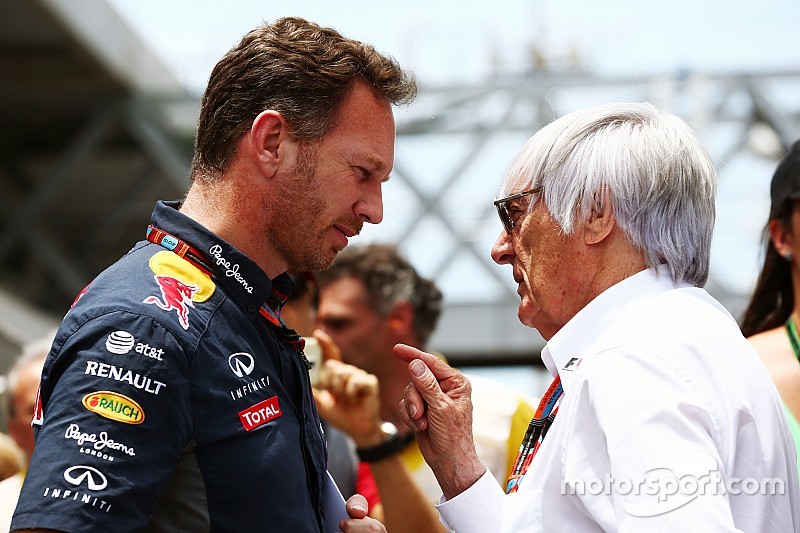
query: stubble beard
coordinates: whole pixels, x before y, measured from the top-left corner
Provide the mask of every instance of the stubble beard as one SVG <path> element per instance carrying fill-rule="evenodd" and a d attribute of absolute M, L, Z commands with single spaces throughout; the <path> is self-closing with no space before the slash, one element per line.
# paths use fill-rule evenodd
<path fill-rule="evenodd" d="M 336 254 L 326 257 L 323 243 L 327 225 L 320 225 L 319 217 L 325 214 L 325 203 L 321 195 L 316 173 L 318 160 L 317 152 L 312 146 L 302 145 L 297 164 L 291 172 L 291 177 L 279 191 L 273 203 L 275 208 L 271 213 L 270 227 L 272 232 L 272 239 L 275 250 L 286 262 L 290 271 L 317 271 L 326 269 L 332 262 Z"/>

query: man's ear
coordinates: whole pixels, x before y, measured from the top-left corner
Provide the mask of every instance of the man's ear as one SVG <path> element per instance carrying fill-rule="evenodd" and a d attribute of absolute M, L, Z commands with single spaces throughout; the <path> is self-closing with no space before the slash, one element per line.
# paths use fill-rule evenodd
<path fill-rule="evenodd" d="M 768 224 L 768 230 L 770 239 L 775 249 L 781 257 L 785 257 L 789 254 L 791 254 L 794 242 L 794 238 L 783 223 L 776 219 L 771 219 Z"/>
<path fill-rule="evenodd" d="M 616 224 L 615 215 L 607 192 L 603 192 L 594 201 L 588 217 L 585 222 L 584 231 L 584 239 L 586 244 L 598 244 L 610 235 Z"/>
<path fill-rule="evenodd" d="M 414 312 L 410 302 L 400 302 L 394 306 L 391 310 L 387 320 L 390 328 L 395 335 L 399 337 L 407 337 L 412 330 L 413 326 L 413 318 Z"/>
<path fill-rule="evenodd" d="M 253 154 L 258 165 L 264 175 L 270 177 L 274 176 L 280 166 L 286 158 L 286 144 L 289 140 L 288 129 L 285 119 L 279 112 L 272 110 L 264 110 L 253 120 L 248 136 Z"/>

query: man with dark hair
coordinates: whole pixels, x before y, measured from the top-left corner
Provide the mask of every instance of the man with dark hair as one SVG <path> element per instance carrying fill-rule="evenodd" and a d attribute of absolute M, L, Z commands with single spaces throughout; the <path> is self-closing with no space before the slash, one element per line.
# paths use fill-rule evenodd
<path fill-rule="evenodd" d="M 394 245 L 372 244 L 350 248 L 341 254 L 329 269 L 318 274 L 319 291 L 318 326 L 340 349 L 343 362 L 327 361 L 321 379 L 322 390 L 315 393 L 321 415 L 333 425 L 349 434 L 355 442 L 361 461 L 361 482 L 373 476 L 383 513 L 374 516 L 385 521 L 389 531 L 431 531 L 441 528 L 432 505 L 438 502 L 441 492 L 432 471 L 424 462 L 411 430 L 403 424 L 397 407 L 408 381 L 406 364 L 392 354 L 393 346 L 402 343 L 424 349 L 436 328 L 442 309 L 442 293 L 433 281 L 421 276 Z M 480 457 L 499 481 L 506 478 L 533 409 L 525 396 L 502 384 L 472 374 L 470 378 L 475 393 L 484 401 L 477 403 L 474 418 Z M 404 467 L 411 476 L 406 486 L 401 485 L 407 477 L 397 470 Z"/>
<path fill-rule="evenodd" d="M 394 62 L 368 46 L 299 18 L 284 18 L 251 31 L 215 65 L 202 101 L 189 189 L 183 202 L 158 202 L 146 238 L 87 286 L 65 317 L 43 371 L 36 423 L 36 447 L 11 529 L 42 528 L 63 531 L 328 531 L 332 525 L 325 497 L 327 484 L 325 441 L 312 397 L 302 339 L 282 322 L 279 313 L 292 284 L 286 270 L 311 271 L 326 268 L 364 224 L 382 220 L 382 185 L 393 166 L 395 133 L 392 105 L 411 102 L 416 90 L 413 79 Z M 355 495 L 347 504 L 351 518 L 340 522 L 345 531 L 382 531 L 382 525 L 367 517 L 365 499 Z"/>

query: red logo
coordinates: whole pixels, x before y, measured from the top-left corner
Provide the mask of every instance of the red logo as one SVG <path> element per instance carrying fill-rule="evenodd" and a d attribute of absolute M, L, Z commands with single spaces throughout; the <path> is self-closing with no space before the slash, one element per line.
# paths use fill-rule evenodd
<path fill-rule="evenodd" d="M 33 415 L 31 425 L 41 426 L 43 422 L 43 410 L 40 395 L 41 389 L 38 387 L 35 401 Z"/>
<path fill-rule="evenodd" d="M 252 406 L 238 413 L 243 426 L 248 432 L 253 430 L 282 415 L 278 402 L 278 396 L 273 397 Z"/>
<path fill-rule="evenodd" d="M 157 275 L 154 275 L 155 280 L 159 286 L 161 294 L 163 298 L 163 302 L 155 296 L 149 296 L 142 303 L 153 304 L 166 311 L 175 310 L 178 315 L 180 323 L 184 329 L 188 329 L 188 307 L 193 307 L 192 296 L 196 293 L 198 289 L 197 285 L 188 285 L 173 277 Z"/>
<path fill-rule="evenodd" d="M 75 298 L 73 302 L 70 307 L 71 310 L 85 294 L 89 289 L 91 285 L 91 283 L 90 283 L 86 286 L 85 286 Z"/>

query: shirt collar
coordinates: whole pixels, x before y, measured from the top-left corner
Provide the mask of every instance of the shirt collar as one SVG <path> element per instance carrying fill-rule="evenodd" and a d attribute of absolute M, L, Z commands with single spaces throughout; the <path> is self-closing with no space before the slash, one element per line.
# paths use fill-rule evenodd
<path fill-rule="evenodd" d="M 152 215 L 152 224 L 189 244 L 205 256 L 212 269 L 215 282 L 241 307 L 251 313 L 255 313 L 265 301 L 280 306 L 291 291 L 292 283 L 288 275 L 282 274 L 271 281 L 264 271 L 239 250 L 179 211 L 180 202 L 172 202 L 158 201 Z"/>
<path fill-rule="evenodd" d="M 554 376 L 558 373 L 561 377 L 562 386 L 567 390 L 575 369 L 587 358 L 592 356 L 592 346 L 617 318 L 625 308 L 651 296 L 677 288 L 691 287 L 691 284 L 673 282 L 667 265 L 659 265 L 640 272 L 617 283 L 604 291 L 584 307 L 553 336 L 542 351 L 542 359 L 549 372 Z"/>

